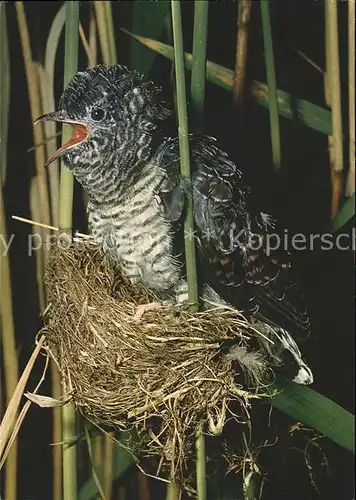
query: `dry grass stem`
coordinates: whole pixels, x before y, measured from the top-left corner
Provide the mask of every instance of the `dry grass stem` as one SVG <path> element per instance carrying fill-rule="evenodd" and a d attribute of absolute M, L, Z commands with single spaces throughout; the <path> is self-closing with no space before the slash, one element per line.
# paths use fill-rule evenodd
<path fill-rule="evenodd" d="M 252 0 L 240 0 L 238 3 L 237 26 L 237 37 L 236 50 L 235 67 L 233 89 L 234 106 L 240 107 L 242 103 L 244 95 L 246 79 L 247 50 L 248 46 L 248 29 L 251 12 Z"/>
<path fill-rule="evenodd" d="M 16 424 L 16 417 L 28 378 L 29 378 L 32 368 L 42 348 L 45 339 L 42 335 L 34 350 L 19 380 L 10 402 L 7 407 L 6 411 L 0 426 L 0 456 L 3 464 L 6 457 L 4 451 L 8 442 L 11 437 L 12 432 Z"/>

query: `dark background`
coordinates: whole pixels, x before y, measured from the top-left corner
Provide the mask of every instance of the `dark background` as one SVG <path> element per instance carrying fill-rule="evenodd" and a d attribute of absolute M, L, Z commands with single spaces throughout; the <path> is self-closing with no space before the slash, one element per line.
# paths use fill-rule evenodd
<path fill-rule="evenodd" d="M 236 132 L 236 118 L 232 105 L 232 94 L 208 83 L 205 111 L 206 132 L 219 138 L 222 146 L 235 158 L 239 158 L 240 166 L 267 211 L 275 213 L 290 232 L 319 233 L 326 230 L 330 217 L 330 180 L 327 137 L 283 118 L 281 122 L 283 170 L 280 180 L 273 175 L 270 147 L 268 111 L 248 103 L 243 131 Z M 313 388 L 349 410 L 354 410 L 354 256 L 352 251 L 315 251 L 299 253 L 294 256 L 308 300 L 313 322 L 313 334 L 303 351 L 313 370 L 315 381 Z M 27 257 L 27 237 L 31 227 L 11 219 L 13 214 L 29 217 L 29 183 L 35 172 L 32 153 L 27 152 L 33 141 L 26 80 L 14 5 L 9 3 L 7 7 L 11 63 L 11 105 L 7 180 L 4 193 L 8 223 L 8 235 L 16 234 L 10 252 L 16 334 L 21 370 L 33 350 L 35 336 L 41 325 L 38 310 L 35 268 L 35 257 Z M 300 50 L 324 69 L 324 1 L 278 1 L 271 1 L 275 58 L 278 88 L 324 107 L 323 75 L 301 58 L 295 50 Z M 19 499 L 47 500 L 51 498 L 51 412 L 33 405 L 20 431 L 20 472 Z M 208 59 L 230 68 L 234 67 L 237 3 L 210 2 L 209 20 Z M 323 439 L 324 450 L 329 461 L 329 473 L 323 476 L 319 490 L 322 498 L 348 500 L 353 496 L 353 460 L 351 454 Z M 319 498 L 305 476 L 292 474 L 287 451 L 284 460 L 265 464 L 270 474 L 264 498 L 308 499 Z M 25 2 L 34 59 L 42 61 L 49 28 L 62 2 Z M 253 5 L 249 39 L 248 78 L 266 81 L 259 4 L 256 0 Z M 119 62 L 129 65 L 131 41 L 119 28 L 131 30 L 133 2 L 112 2 Z M 347 110 L 347 2 L 339 2 L 341 68 L 343 81 L 343 107 Z M 150 77 L 169 89 L 171 63 L 157 56 Z M 185 49 L 191 51 L 193 20 L 193 2 L 183 2 Z M 62 89 L 64 44 L 62 38 L 58 55 L 56 87 L 57 103 Z M 76 198 L 75 229 L 85 230 L 82 200 L 78 190 Z M 88 18 L 88 2 L 81 2 L 81 19 L 85 28 Z M 41 363 L 37 363 L 29 384 L 30 389 L 41 374 Z M 42 394 L 50 394 L 50 383 L 47 379 L 41 390 Z M 80 68 L 85 67 L 86 61 L 81 48 Z M 161 498 L 162 490 L 158 487 L 152 498 Z M 351 224 L 342 232 L 352 232 Z M 285 419 L 284 425 L 294 422 Z M 160 40 L 167 41 L 166 33 Z"/>

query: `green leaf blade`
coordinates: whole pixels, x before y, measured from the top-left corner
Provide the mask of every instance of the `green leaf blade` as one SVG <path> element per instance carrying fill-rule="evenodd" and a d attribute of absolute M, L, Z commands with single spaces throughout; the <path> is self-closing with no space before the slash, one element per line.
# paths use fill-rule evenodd
<path fill-rule="evenodd" d="M 354 433 L 355 417 L 350 413 L 326 397 L 308 387 L 294 383 L 283 378 L 279 377 L 271 389 L 279 392 L 271 397 L 272 405 L 285 413 L 311 427 L 346 449 L 355 454 L 355 437 Z"/>
<path fill-rule="evenodd" d="M 281 90 L 277 89 L 277 97 L 279 114 L 286 118 L 296 120 L 302 125 L 324 134 L 331 135 L 332 131 L 331 112 L 327 109 L 314 104 L 299 98 L 295 98 L 286 92 Z M 207 61 L 206 72 L 206 77 L 208 81 L 221 87 L 228 91 L 232 91 L 233 85 L 233 70 L 229 69 L 211 61 Z M 133 34 L 123 30 L 137 41 L 158 54 L 172 61 L 174 60 L 173 47 L 153 39 Z M 269 99 L 267 86 L 265 83 L 254 81 L 251 87 L 250 91 L 255 103 L 268 109 L 269 105 Z M 185 52 L 185 66 L 188 70 L 192 68 L 192 54 Z"/>
<path fill-rule="evenodd" d="M 350 219 L 354 219 L 355 215 L 355 192 L 343 205 L 337 215 L 335 215 L 331 222 L 331 231 L 335 232 L 342 228 Z"/>
<path fill-rule="evenodd" d="M 136 461 L 136 459 L 133 454 L 129 452 L 126 448 L 119 443 L 116 447 L 114 454 L 113 476 L 113 481 L 118 479 L 123 476 L 126 472 Z M 78 500 L 92 500 L 98 497 L 98 488 L 92 475 L 83 485 L 80 489 L 78 496 Z M 101 469 L 96 471 L 100 482 L 103 482 L 105 465 L 103 465 Z M 123 432 L 120 441 L 124 442 L 130 438 L 130 432 Z"/>
<path fill-rule="evenodd" d="M 132 28 L 134 33 L 140 33 L 145 36 L 156 38 L 160 37 L 163 30 L 165 18 L 169 14 L 170 6 L 170 2 L 167 0 L 162 0 L 159 2 L 143 2 L 135 1 L 133 9 L 133 23 Z M 144 45 L 133 39 L 131 47 L 131 66 L 138 71 L 143 73 L 148 74 L 152 67 L 155 56 L 154 52 L 147 49 Z"/>

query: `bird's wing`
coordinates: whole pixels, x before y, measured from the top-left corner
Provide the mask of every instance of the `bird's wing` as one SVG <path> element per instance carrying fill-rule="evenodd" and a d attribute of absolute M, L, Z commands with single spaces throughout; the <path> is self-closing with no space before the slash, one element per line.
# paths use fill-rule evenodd
<path fill-rule="evenodd" d="M 157 188 L 156 193 L 166 217 L 176 230 L 181 225 L 185 202 L 185 194 L 186 188 L 184 183 L 180 174 L 179 155 L 179 141 L 176 139 L 166 139 L 160 146 L 153 160 L 154 164 L 160 168 L 164 174 L 162 177 L 162 181 Z"/>
<path fill-rule="evenodd" d="M 198 248 L 203 276 L 220 296 L 246 313 L 264 321 L 281 326 L 297 336 L 305 337 L 309 330 L 309 320 L 302 294 L 296 281 L 293 277 L 289 254 L 281 249 L 271 251 L 266 245 L 267 236 L 273 232 L 273 219 L 260 211 L 252 210 L 249 191 L 242 187 L 241 174 L 234 163 L 229 160 L 226 154 L 217 148 L 214 139 L 204 137 L 193 140 L 191 144 L 193 165 L 193 191 L 195 223 L 198 237 Z"/>

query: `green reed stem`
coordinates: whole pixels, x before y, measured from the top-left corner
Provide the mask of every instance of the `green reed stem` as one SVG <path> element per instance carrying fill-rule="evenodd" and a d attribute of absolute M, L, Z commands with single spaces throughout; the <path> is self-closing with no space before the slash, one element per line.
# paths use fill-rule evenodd
<path fill-rule="evenodd" d="M 206 56 L 208 25 L 208 12 L 209 2 L 204 0 L 195 1 L 194 18 L 194 32 L 193 41 L 192 64 L 191 93 L 191 97 L 193 125 L 194 132 L 203 133 L 205 91 L 206 73 Z M 206 477 L 206 467 L 205 440 L 203 432 L 203 422 L 198 425 L 196 432 L 196 474 L 197 496 L 198 500 L 206 500 L 207 496 Z M 184 53 L 182 56 L 184 65 Z"/>
<path fill-rule="evenodd" d="M 200 423 L 197 428 L 196 433 L 196 474 L 197 496 L 197 500 L 207 500 L 206 470 L 206 461 L 205 440 L 203 432 L 203 423 Z"/>
<path fill-rule="evenodd" d="M 104 2 L 105 8 L 105 14 L 107 27 L 108 37 L 108 41 L 110 57 L 110 64 L 115 65 L 117 62 L 117 58 L 115 38 L 115 34 L 113 21 L 112 6 L 112 2 L 106 1 L 108 2 Z"/>
<path fill-rule="evenodd" d="M 269 110 L 271 133 L 272 156 L 275 170 L 280 171 L 281 161 L 280 130 L 276 80 L 274 60 L 272 35 L 269 5 L 269 0 L 265 0 L 260 2 L 261 9 L 262 25 L 263 32 L 266 69 L 267 77 Z"/>
<path fill-rule="evenodd" d="M 79 17 L 79 2 L 75 1 L 68 1 L 66 4 L 65 48 L 64 89 L 78 70 Z M 59 229 L 71 235 L 72 229 L 72 218 L 74 187 L 74 181 L 72 173 L 61 164 L 61 171 L 60 188 Z M 77 453 L 76 446 L 65 446 L 63 450 L 63 500 L 75 500 L 77 497 L 77 462 L 76 464 Z M 62 409 L 63 441 L 68 443 L 76 434 L 76 428 L 75 411 L 73 405 L 65 405 Z M 63 130 L 62 141 L 62 145 L 69 140 L 70 136 L 67 130 Z"/>
<path fill-rule="evenodd" d="M 79 25 L 79 2 L 75 1 L 68 1 L 66 5 L 65 45 L 64 87 L 65 89 L 69 82 L 78 70 L 78 55 L 79 33 L 78 29 Z M 59 226 L 59 228 L 71 232 L 72 224 L 72 213 L 74 189 L 74 179 L 72 174 L 62 163 L 61 168 L 60 191 Z M 71 135 L 71 131 L 64 128 L 62 136 L 62 144 L 68 141 Z"/>
<path fill-rule="evenodd" d="M 181 11 L 181 6 L 180 1 L 172 0 L 171 4 L 172 8 L 172 19 L 174 46 L 174 51 L 177 97 L 178 125 L 178 129 L 180 153 L 180 164 L 182 177 L 188 182 L 190 182 L 190 159 L 188 129 L 187 108 L 184 61 L 184 53 L 182 32 Z M 187 212 L 184 226 L 185 242 L 185 250 L 188 290 L 188 296 L 192 312 L 198 309 L 198 291 L 194 235 L 193 206 L 191 197 L 187 198 Z"/>

